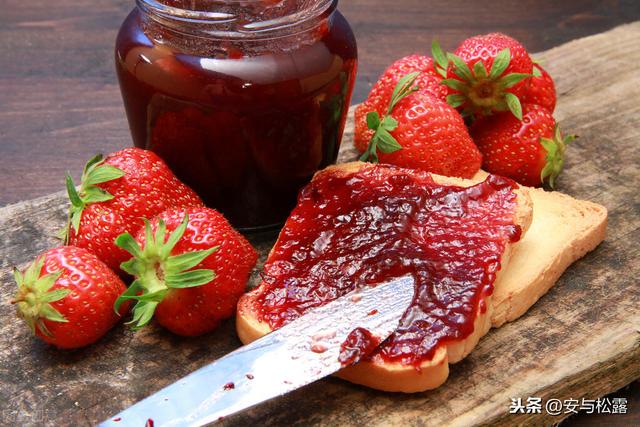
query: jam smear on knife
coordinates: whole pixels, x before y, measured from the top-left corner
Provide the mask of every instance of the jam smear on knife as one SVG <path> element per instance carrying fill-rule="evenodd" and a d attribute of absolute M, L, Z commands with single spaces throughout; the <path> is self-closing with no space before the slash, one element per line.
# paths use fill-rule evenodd
<path fill-rule="evenodd" d="M 357 172 L 343 174 L 323 173 L 301 191 L 297 205 L 288 219 L 263 273 L 264 286 L 256 301 L 261 319 L 275 329 L 302 315 L 308 310 L 325 304 L 357 288 L 376 284 L 410 273 L 416 280 L 414 300 L 404 314 L 397 330 L 369 356 L 416 366 L 432 357 L 439 343 L 466 338 L 473 332 L 475 318 L 481 300 L 492 293 L 496 273 L 500 268 L 500 260 L 507 243 L 518 241 L 522 230 L 514 223 L 516 204 L 515 183 L 509 179 L 491 175 L 483 182 L 468 188 L 436 184 L 429 174 L 407 170 L 387 165 L 364 166 Z"/>
<path fill-rule="evenodd" d="M 346 339 L 341 345 L 338 360 L 343 366 L 347 366 L 356 363 L 365 356 L 371 353 L 380 344 L 380 340 L 378 338 L 371 334 L 371 332 L 364 328 L 359 327 L 350 332 Z"/>

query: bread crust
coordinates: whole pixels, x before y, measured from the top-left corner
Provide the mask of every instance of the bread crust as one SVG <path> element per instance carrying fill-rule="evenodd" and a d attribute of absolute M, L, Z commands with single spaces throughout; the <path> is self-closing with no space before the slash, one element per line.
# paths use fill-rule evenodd
<path fill-rule="evenodd" d="M 396 362 L 385 361 L 378 356 L 345 368 L 335 374 L 340 378 L 376 389 L 387 391 L 412 393 L 436 388 L 445 382 L 449 373 L 449 364 L 458 362 L 468 355 L 478 342 L 490 330 L 493 307 L 493 295 L 483 298 L 485 304 L 478 304 L 473 333 L 464 339 L 441 344 L 436 349 L 432 359 L 424 361 L 417 367 Z M 246 344 L 270 332 L 272 328 L 266 323 L 257 319 L 258 308 L 255 303 L 263 285 L 262 282 L 256 289 L 244 295 L 239 301 L 236 319 L 236 328 L 240 340 Z M 523 235 L 530 226 L 532 218 L 532 204 L 528 188 L 520 187 L 516 189 L 517 201 L 514 223 L 521 226 Z M 353 162 L 331 166 L 317 173 L 314 179 L 323 174 L 330 174 L 341 176 L 352 174 L 364 168 L 376 167 L 370 163 Z M 439 184 L 467 187 L 477 184 L 478 180 L 471 180 L 441 176 L 432 174 L 434 181 Z M 500 261 L 503 266 L 508 264 L 510 259 L 512 244 L 507 244 Z M 497 272 L 496 282 L 502 273 L 504 268 Z M 483 313 L 479 308 L 483 305 L 487 308 Z"/>

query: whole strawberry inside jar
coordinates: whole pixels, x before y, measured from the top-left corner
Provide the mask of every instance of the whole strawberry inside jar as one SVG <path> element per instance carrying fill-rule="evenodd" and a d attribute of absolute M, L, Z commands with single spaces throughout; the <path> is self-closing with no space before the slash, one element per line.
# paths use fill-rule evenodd
<path fill-rule="evenodd" d="M 357 59 L 356 43 L 349 24 L 337 10 L 337 0 L 137 0 L 136 7 L 122 25 L 116 41 L 116 67 L 130 127 L 135 146 L 152 150 L 163 158 L 179 178 L 194 189 L 208 205 L 219 210 L 238 228 L 260 229 L 283 223 L 295 203 L 298 190 L 320 169 L 336 161 L 355 78 Z"/>

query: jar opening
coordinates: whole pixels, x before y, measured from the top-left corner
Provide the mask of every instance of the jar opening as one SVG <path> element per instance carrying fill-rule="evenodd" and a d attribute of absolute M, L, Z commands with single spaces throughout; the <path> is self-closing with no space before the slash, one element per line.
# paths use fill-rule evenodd
<path fill-rule="evenodd" d="M 328 16 L 336 9 L 338 0 L 136 0 L 138 7 L 149 16 L 167 26 L 177 28 L 182 31 L 202 33 L 215 37 L 250 39 L 276 37 L 302 31 Z"/>

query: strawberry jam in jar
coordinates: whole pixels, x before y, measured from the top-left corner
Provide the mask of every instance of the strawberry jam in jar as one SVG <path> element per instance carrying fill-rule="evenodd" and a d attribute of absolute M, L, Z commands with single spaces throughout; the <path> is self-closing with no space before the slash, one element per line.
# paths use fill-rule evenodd
<path fill-rule="evenodd" d="M 165 160 L 177 176 L 196 191 L 208 205 L 219 210 L 237 227 L 247 230 L 268 228 L 282 223 L 295 204 L 298 190 L 307 183 L 315 172 L 336 161 L 354 83 L 357 61 L 356 43 L 349 24 L 337 10 L 337 0 L 137 0 L 137 5 L 120 28 L 115 49 L 116 67 L 129 124 L 135 146 L 154 151 Z"/>

